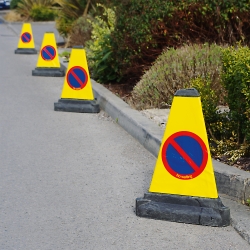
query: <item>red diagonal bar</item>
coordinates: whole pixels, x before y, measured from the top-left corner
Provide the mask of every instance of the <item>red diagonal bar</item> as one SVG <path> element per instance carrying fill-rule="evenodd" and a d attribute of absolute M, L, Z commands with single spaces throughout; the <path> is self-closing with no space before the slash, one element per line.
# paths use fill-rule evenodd
<path fill-rule="evenodd" d="M 77 81 L 81 86 L 82 88 L 84 85 L 84 84 L 81 80 L 72 69 L 71 73 Z"/>
<path fill-rule="evenodd" d="M 27 39 L 27 41 L 31 40 L 24 34 L 22 35 L 26 38 L 24 39 Z"/>
<path fill-rule="evenodd" d="M 53 54 L 52 56 L 51 54 L 46 48 L 42 49 L 47 53 L 51 60 L 53 58 Z"/>
<path fill-rule="evenodd" d="M 196 163 L 192 160 L 186 152 L 173 140 L 171 140 L 170 144 L 171 142 L 171 144 L 177 151 L 181 156 L 193 169 L 193 170 L 197 171 L 200 170 Z"/>

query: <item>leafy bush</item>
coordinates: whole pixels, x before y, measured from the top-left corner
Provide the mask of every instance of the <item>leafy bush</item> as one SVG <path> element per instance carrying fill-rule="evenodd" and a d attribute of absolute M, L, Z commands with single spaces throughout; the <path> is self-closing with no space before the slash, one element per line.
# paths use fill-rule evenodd
<path fill-rule="evenodd" d="M 211 79 L 209 77 L 207 78 L 198 77 L 191 80 L 190 85 L 191 86 L 197 89 L 200 94 L 202 98 L 201 101 L 202 99 L 203 114 L 207 125 L 207 129 L 211 136 L 211 137 L 218 138 L 218 134 L 215 135 L 215 131 L 211 130 L 213 129 L 213 123 L 218 121 L 218 117 L 220 113 L 219 111 L 218 113 L 218 105 L 220 96 L 218 92 L 215 88 L 213 88 Z"/>
<path fill-rule="evenodd" d="M 102 83 L 109 82 L 117 78 L 116 71 L 117 71 L 115 63 L 113 63 L 113 53 L 111 49 L 110 39 L 111 39 L 110 35 L 114 28 L 115 21 L 116 19 L 114 10 L 106 7 L 100 4 L 96 5 L 102 7 L 104 11 L 102 16 L 96 16 L 94 20 L 90 22 L 92 26 L 92 30 L 91 39 L 86 44 L 86 49 L 88 57 L 89 63 L 90 68 L 92 73 L 92 77 Z"/>
<path fill-rule="evenodd" d="M 10 4 L 10 8 L 13 9 L 17 8 L 18 3 L 22 1 L 20 0 L 11 0 Z"/>
<path fill-rule="evenodd" d="M 247 155 L 249 146 L 249 143 L 238 143 L 238 122 L 235 118 L 232 111 L 227 107 L 217 106 L 218 97 L 213 89 L 209 80 L 197 78 L 192 81 L 191 85 L 197 89 L 200 92 L 203 112 L 211 151 L 212 156 L 217 157 L 228 163 L 230 165 L 235 163 L 240 158 Z M 228 96 L 225 97 L 228 99 Z"/>
<path fill-rule="evenodd" d="M 121 3 L 117 8 L 117 20 L 111 42 L 114 60 L 118 67 L 120 76 L 126 79 L 133 79 L 137 80 L 142 74 L 161 53 L 167 47 L 179 47 L 186 43 L 202 43 L 206 42 L 213 43 L 227 43 L 231 44 L 241 40 L 249 44 L 250 40 L 250 0 L 244 0 L 217 1 L 213 0 L 191 0 L 187 1 L 177 0 L 164 1 L 158 0 L 148 0 L 146 5 L 144 0 L 128 0 Z"/>
<path fill-rule="evenodd" d="M 80 17 L 82 16 L 86 7 L 86 5 L 87 1 L 83 0 L 55 0 L 56 3 L 60 6 L 59 11 L 60 9 L 58 17 L 56 21 L 56 25 L 59 33 L 66 38 L 70 32 L 72 28 L 73 23 Z"/>
<path fill-rule="evenodd" d="M 39 8 L 42 9 L 42 8 L 46 9 L 50 9 L 54 4 L 55 3 L 54 0 L 21 0 L 18 4 L 17 8 L 16 9 L 17 13 L 18 13 L 23 16 L 27 19 L 29 19 L 31 18 L 32 10 L 34 9 L 36 10 L 32 13 L 35 15 L 37 14 L 34 14 L 39 12 L 37 12 Z"/>
<path fill-rule="evenodd" d="M 165 46 L 171 46 L 167 43 L 159 45 L 153 37 L 152 32 L 155 28 L 154 22 L 157 20 L 163 20 L 164 17 L 172 15 L 174 6 L 173 1 L 149 0 L 146 5 L 144 0 L 132 0 L 119 4 L 116 12 L 117 20 L 115 30 L 112 34 L 112 49 L 114 53 L 114 57 L 115 61 L 118 66 L 120 76 L 127 78 L 135 78 L 136 81 L 145 68 L 145 64 L 147 66 L 151 64 L 162 51 Z M 146 52 L 147 56 L 144 56 Z"/>
<path fill-rule="evenodd" d="M 221 51 L 220 47 L 214 44 L 210 46 L 206 44 L 203 45 L 192 45 L 190 46 L 186 45 L 178 49 L 174 49 L 172 48 L 163 52 L 157 59 L 149 70 L 145 72 L 141 79 L 134 88 L 132 92 L 132 96 L 130 102 L 136 109 L 159 108 L 170 105 L 173 96 L 176 91 L 181 88 L 190 87 L 192 80 L 197 78 L 206 79 L 210 79 L 212 89 L 214 89 L 216 96 L 222 96 L 218 102 L 223 102 L 223 97 L 224 93 L 219 77 L 221 70 Z"/>
<path fill-rule="evenodd" d="M 231 119 L 236 122 L 237 125 L 234 132 L 235 134 L 235 141 L 239 149 L 240 144 L 244 147 L 244 154 L 249 154 L 250 144 L 250 51 L 249 47 L 239 45 L 238 47 L 230 47 L 223 50 L 222 57 L 223 66 L 222 77 L 224 86 L 227 91 L 227 102 L 230 109 Z"/>
<path fill-rule="evenodd" d="M 98 10 L 96 7 L 97 3 L 109 3 L 109 1 L 103 0 L 55 0 L 55 1 L 60 7 L 59 17 L 57 18 L 56 23 L 57 28 L 60 34 L 66 38 L 70 35 L 71 31 L 74 33 L 78 33 L 79 29 L 79 23 L 85 22 L 84 23 L 85 28 L 88 28 L 88 26 L 85 21 L 85 20 L 80 19 L 80 20 L 77 19 L 83 16 L 86 20 L 87 16 L 93 16 L 98 15 Z M 73 30 L 75 25 L 78 26 L 75 30 L 77 31 Z"/>
<path fill-rule="evenodd" d="M 55 10 L 51 9 L 47 7 L 41 6 L 33 6 L 31 10 L 30 17 L 35 21 L 53 21 L 55 18 L 56 14 Z"/>
<path fill-rule="evenodd" d="M 232 119 L 230 111 L 228 107 L 222 106 L 217 106 L 220 102 L 220 93 L 213 87 L 210 79 L 206 79 L 198 77 L 198 78 L 192 80 L 190 85 L 198 90 L 201 96 L 202 107 L 210 146 L 211 154 L 216 157 L 220 157 L 224 155 L 224 160 L 230 164 L 236 160 L 244 154 L 242 151 L 237 145 L 235 138 L 235 132 L 236 122 Z"/>
<path fill-rule="evenodd" d="M 67 43 L 65 47 L 72 47 L 77 45 L 81 45 L 85 46 L 86 41 L 90 40 L 91 38 L 91 33 L 92 27 L 89 21 L 94 19 L 89 15 L 85 16 L 87 17 L 83 16 L 79 17 L 77 20 L 72 23 L 72 26 L 67 38 Z"/>

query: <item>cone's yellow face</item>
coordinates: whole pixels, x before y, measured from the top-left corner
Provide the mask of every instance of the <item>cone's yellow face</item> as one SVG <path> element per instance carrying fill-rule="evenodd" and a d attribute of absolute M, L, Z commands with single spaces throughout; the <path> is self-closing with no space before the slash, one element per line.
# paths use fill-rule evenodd
<path fill-rule="evenodd" d="M 172 105 L 165 132 L 163 138 L 149 190 L 151 192 L 172 194 L 194 196 L 208 198 L 218 198 L 217 190 L 212 163 L 207 136 L 205 124 L 203 116 L 200 97 L 189 97 L 175 96 Z"/>
<path fill-rule="evenodd" d="M 54 33 L 45 33 L 43 39 L 37 63 L 37 67 L 46 68 L 60 68 L 60 61 L 59 61 L 57 49 L 55 37 Z"/>
<path fill-rule="evenodd" d="M 81 48 L 74 49 L 73 47 L 71 54 L 65 79 L 61 96 L 61 98 L 85 100 L 94 100 L 94 96 L 93 94 L 92 87 L 89 74 L 88 67 L 85 50 Z"/>
<path fill-rule="evenodd" d="M 32 31 L 31 24 L 29 23 L 24 23 L 22 27 L 22 29 L 19 40 L 18 44 L 18 48 L 23 49 L 35 49 L 35 45 L 33 36 Z"/>

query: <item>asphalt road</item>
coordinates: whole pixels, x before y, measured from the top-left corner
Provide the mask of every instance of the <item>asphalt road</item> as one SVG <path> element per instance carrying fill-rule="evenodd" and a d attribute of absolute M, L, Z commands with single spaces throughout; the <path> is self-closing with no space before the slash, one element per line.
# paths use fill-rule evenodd
<path fill-rule="evenodd" d="M 134 213 L 135 199 L 142 196 L 148 189 L 155 163 L 155 158 L 117 124 L 103 113 L 97 114 L 83 114 L 59 112 L 53 111 L 53 104 L 60 96 L 64 78 L 36 77 L 31 76 L 31 71 L 36 67 L 37 55 L 15 55 L 13 51 L 17 48 L 18 36 L 5 24 L 0 24 L 0 143 L 0 250 L 7 250 L 17 249 L 26 250 L 34 250 L 115 249 L 246 249 L 250 248 L 247 242 L 243 240 L 231 226 L 224 228 L 215 228 L 139 218 Z"/>

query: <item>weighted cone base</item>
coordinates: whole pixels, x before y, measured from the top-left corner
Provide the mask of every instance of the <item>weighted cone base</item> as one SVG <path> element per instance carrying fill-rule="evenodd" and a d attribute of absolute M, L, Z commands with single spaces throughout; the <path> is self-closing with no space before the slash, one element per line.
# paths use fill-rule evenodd
<path fill-rule="evenodd" d="M 33 49 L 23 48 L 19 48 L 14 51 L 16 55 L 17 54 L 37 54 L 37 50 Z"/>
<path fill-rule="evenodd" d="M 143 217 L 161 220 L 200 225 L 222 227 L 230 225 L 230 209 L 224 206 L 222 202 L 219 197 L 216 199 L 203 198 L 199 197 L 184 196 L 164 194 L 154 193 L 145 193 L 143 198 L 136 198 L 136 216 Z"/>
<path fill-rule="evenodd" d="M 65 76 L 65 71 L 62 67 L 60 68 L 46 68 L 38 67 L 40 68 L 35 68 L 35 70 L 32 70 L 32 76 L 42 76 L 57 77 L 61 77 Z"/>
<path fill-rule="evenodd" d="M 99 113 L 100 111 L 99 103 L 98 105 L 95 100 L 84 100 L 66 99 L 59 99 L 57 103 L 54 103 L 54 110 L 57 111 L 75 112 L 82 113 Z"/>

